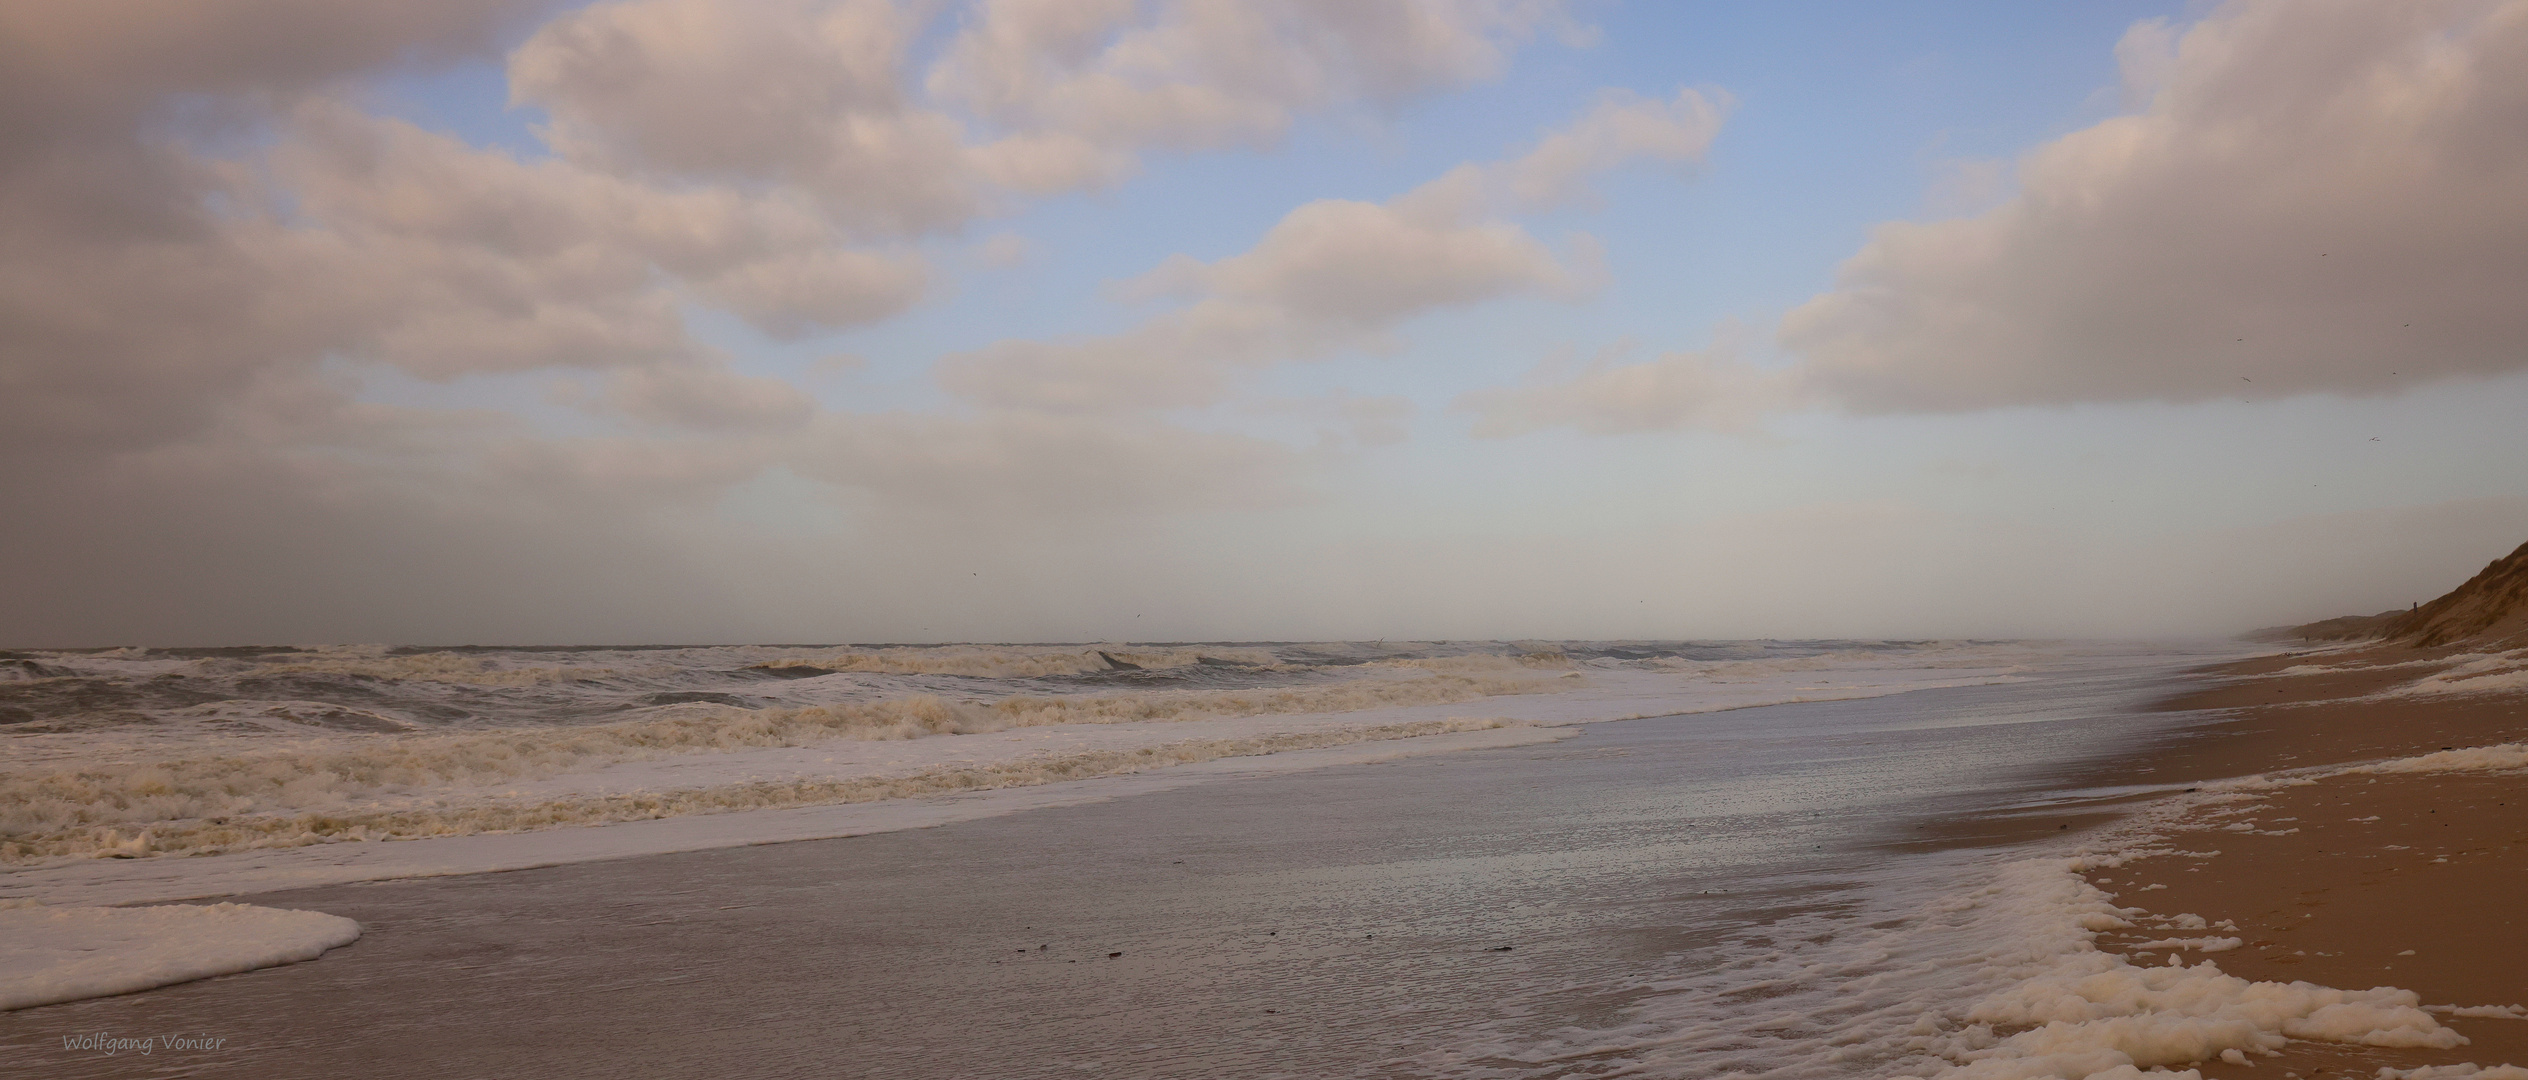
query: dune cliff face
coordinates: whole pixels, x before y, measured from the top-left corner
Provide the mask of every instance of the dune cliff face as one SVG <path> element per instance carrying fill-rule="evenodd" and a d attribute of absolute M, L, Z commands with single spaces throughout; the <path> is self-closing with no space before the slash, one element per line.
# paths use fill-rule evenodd
<path fill-rule="evenodd" d="M 2387 621 L 2380 636 L 2420 647 L 2429 647 L 2470 640 L 2528 644 L 2528 543 L 2488 567 L 2448 594 Z"/>
<path fill-rule="evenodd" d="M 2271 628 L 2253 632 L 2246 636 L 2251 640 L 2283 642 L 2294 641 L 2354 641 L 2372 639 L 2383 636 L 2386 626 L 2395 619 L 2409 613 L 2405 610 L 2399 609 L 2366 616 L 2345 616 L 2297 626 Z"/>

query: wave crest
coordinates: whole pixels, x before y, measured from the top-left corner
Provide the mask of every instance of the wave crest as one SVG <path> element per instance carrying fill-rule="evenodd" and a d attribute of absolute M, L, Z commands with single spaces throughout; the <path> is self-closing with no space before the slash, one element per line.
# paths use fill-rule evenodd
<path fill-rule="evenodd" d="M 818 658 L 786 658 L 755 665 L 758 669 L 779 672 L 859 673 L 901 675 L 954 675 L 981 678 L 1006 679 L 1080 675 L 1120 670 L 1184 668 L 1208 663 L 1270 669 L 1283 667 L 1271 651 L 1255 648 L 1123 647 L 936 646 L 849 650 Z"/>
<path fill-rule="evenodd" d="M 307 674 L 353 676 L 392 680 L 451 682 L 490 687 L 526 687 L 590 681 L 626 674 L 620 668 L 579 666 L 506 666 L 492 659 L 445 652 L 436 652 L 406 656 L 334 658 L 259 664 L 253 672 L 259 675 Z"/>
<path fill-rule="evenodd" d="M 1576 681 L 1487 679 L 1443 675 L 1411 680 L 1365 679 L 1325 686 L 1263 690 L 1119 695 L 1015 696 L 982 703 L 922 695 L 871 702 L 750 710 L 698 705 L 669 706 L 650 718 L 604 725 L 449 735 L 383 735 L 261 752 L 85 768 L 0 778 L 0 864 L 86 854 L 141 855 L 168 851 L 171 835 L 208 835 L 235 818 L 307 812 L 333 815 L 388 797 L 415 797 L 460 786 L 546 777 L 567 771 L 669 754 L 807 745 L 833 739 L 901 739 L 1060 724 L 1152 722 L 1275 714 L 1328 713 L 1463 702 L 1496 695 L 1551 692 L 1576 686 Z"/>
<path fill-rule="evenodd" d="M 60 829 L 5 844 L 6 857 L 15 862 L 64 856 L 135 857 L 295 847 L 331 842 L 389 840 L 599 824 L 694 814 L 861 802 L 1040 784 L 1123 774 L 1216 759 L 1515 726 L 1508 720 L 1452 718 L 1234 739 L 1193 740 L 1134 748 L 1036 756 L 1009 762 L 927 769 L 907 775 L 740 783 L 667 792 L 570 796 L 533 801 L 500 800 L 415 808 L 348 807 L 326 811 L 251 813 L 155 820 L 145 827 L 94 825 Z M 165 771 L 132 778 L 156 795 L 173 795 L 178 781 Z"/>

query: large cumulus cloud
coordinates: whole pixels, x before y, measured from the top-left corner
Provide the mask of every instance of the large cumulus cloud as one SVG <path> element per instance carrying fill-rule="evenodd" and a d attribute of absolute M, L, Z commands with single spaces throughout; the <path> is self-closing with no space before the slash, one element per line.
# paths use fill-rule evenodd
<path fill-rule="evenodd" d="M 1544 385 L 1471 394 L 1463 403 L 1489 435 L 1563 424 L 1601 432 L 1740 423 L 1767 409 L 1823 406 L 1864 413 L 1961 411 L 2009 406 L 2395 392 L 2424 381 L 2528 369 L 2528 110 L 2528 6 L 2521 0 L 2232 0 L 2182 30 L 2157 19 L 2134 26 L 2117 50 L 2134 110 L 2043 144 L 2017 161 L 2015 194 L 1985 213 L 1953 220 L 1885 223 L 1837 273 L 1833 288 L 1789 312 L 1778 328 L 1790 367 L 1752 368 L 1721 352 L 1683 352 Z"/>
<path fill-rule="evenodd" d="M 2176 38 L 2172 53 L 2127 48 L 2129 76 L 2151 83 L 2148 108 L 2054 141 L 2020 162 L 2018 197 L 1973 220 L 1885 226 L 1841 271 L 1836 289 L 1789 313 L 1782 341 L 1809 358 L 1816 393 L 1859 410 L 1932 410 L 2110 400 L 2198 400 L 2229 395 L 2247 378 L 2266 394 L 2320 391 L 2378 394 L 2421 380 L 2528 367 L 2528 186 L 2528 3 L 2460 0 L 2389 4 L 2295 1 L 2230 4 Z M 2156 24 L 2136 31 L 2146 44 L 2164 39 Z"/>

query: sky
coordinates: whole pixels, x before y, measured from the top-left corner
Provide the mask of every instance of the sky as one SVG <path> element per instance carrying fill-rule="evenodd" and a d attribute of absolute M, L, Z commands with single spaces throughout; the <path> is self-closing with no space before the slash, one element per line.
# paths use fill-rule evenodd
<path fill-rule="evenodd" d="M 321 0 L 0 4 L 0 647 L 365 642 L 428 644 L 2218 635 L 2429 600 L 2528 535 L 2528 0 L 1738 4 L 1596 0 L 661 0 L 344 5 Z"/>

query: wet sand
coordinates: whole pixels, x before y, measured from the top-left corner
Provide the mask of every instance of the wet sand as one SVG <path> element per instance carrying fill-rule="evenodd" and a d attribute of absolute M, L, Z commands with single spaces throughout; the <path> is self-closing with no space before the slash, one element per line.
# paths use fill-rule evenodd
<path fill-rule="evenodd" d="M 2242 947 L 2209 955 L 2224 972 L 2256 981 L 2303 981 L 2346 989 L 2393 986 L 2417 991 L 2425 1005 L 2528 1006 L 2528 774 L 2513 773 L 2349 774 L 2270 792 L 2243 815 L 2203 821 L 2168 834 L 2168 846 L 2217 857 L 2159 856 L 2090 875 L 2124 905 L 2236 922 Z M 2225 710 L 2170 743 L 2151 763 L 2157 777 L 2202 780 L 2342 765 L 2528 739 L 2528 694 L 2355 700 L 2439 670 L 2453 650 L 2376 649 L 2314 657 L 2278 656 L 2207 671 L 2213 684 L 2169 699 L 2161 708 Z M 2207 1077 L 2371 1075 L 2382 1066 L 2528 1064 L 2528 1019 L 2442 1015 L 2440 1019 L 2471 1041 L 2452 1050 L 2400 1050 L 2295 1041 L 2278 1056 L 2244 1067 L 2216 1062 L 2201 1067 Z M 2165 931 L 2105 934 L 2100 947 L 2124 951 Z M 2279 674 L 2312 660 L 2353 670 L 2320 674 Z"/>

